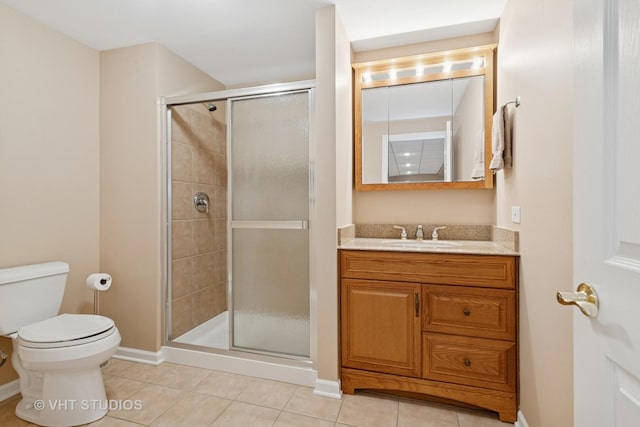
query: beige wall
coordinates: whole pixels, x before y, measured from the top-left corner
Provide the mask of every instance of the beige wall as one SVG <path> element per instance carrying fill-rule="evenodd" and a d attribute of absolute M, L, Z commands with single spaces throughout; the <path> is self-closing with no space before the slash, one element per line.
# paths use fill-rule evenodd
<path fill-rule="evenodd" d="M 99 270 L 99 230 L 98 59 L 97 52 L 0 4 L 0 56 L 2 63 L 0 70 L 0 222 L 0 268 L 57 260 L 68 262 L 71 268 L 62 305 L 63 312 L 93 312 L 93 294 L 83 286 L 87 275 Z M 0 386 L 18 377 L 12 368 L 6 364 L 0 371 Z M 11 340 L 0 337 L 0 349 L 11 353 Z"/>
<path fill-rule="evenodd" d="M 571 112 L 572 82 L 572 0 L 509 0 L 501 20 L 498 59 L 498 106 L 522 96 L 522 104 L 515 112 L 514 128 L 513 169 L 498 172 L 496 186 L 497 225 L 518 229 L 520 233 L 521 268 L 520 286 L 520 407 L 530 427 L 572 427 L 572 312 L 555 303 L 555 291 L 572 288 L 572 149 Z M 521 206 L 523 223 L 517 225 L 510 222 L 510 206 Z"/>
<path fill-rule="evenodd" d="M 357 191 L 353 190 L 353 222 L 361 224 L 366 223 L 429 223 L 466 224 L 495 224 L 495 192 L 491 190 L 450 190 L 428 191 Z M 477 35 L 377 50 L 355 53 L 352 59 L 354 63 L 434 52 L 488 44 L 496 42 L 494 33 L 484 33 Z"/>
<path fill-rule="evenodd" d="M 158 97 L 221 89 L 222 85 L 159 45 L 153 43 L 100 52 L 100 191 L 101 195 L 100 248 L 100 265 L 102 270 L 110 273 L 114 279 L 112 288 L 101 297 L 102 313 L 114 319 L 122 334 L 122 346 L 151 351 L 159 351 L 164 337 L 162 309 L 164 305 L 162 261 L 163 195 L 164 190 L 162 173 L 163 147 L 160 141 L 161 129 L 158 111 Z"/>
<path fill-rule="evenodd" d="M 338 381 L 338 323 L 337 262 L 336 250 L 337 242 L 337 228 L 351 223 L 351 162 L 351 50 L 344 29 L 333 5 L 316 11 L 316 125 L 314 129 L 315 162 L 316 172 L 315 182 L 316 226 L 312 228 L 311 271 L 312 281 L 311 285 L 312 317 L 316 321 L 312 326 L 312 352 L 320 380 Z"/>

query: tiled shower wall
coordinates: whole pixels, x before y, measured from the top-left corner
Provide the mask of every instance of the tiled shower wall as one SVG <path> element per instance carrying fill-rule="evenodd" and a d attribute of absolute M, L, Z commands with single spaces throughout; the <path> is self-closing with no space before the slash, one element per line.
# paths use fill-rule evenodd
<path fill-rule="evenodd" d="M 216 111 L 211 113 L 203 104 L 186 105 L 174 107 L 172 111 L 171 139 L 172 209 L 172 282 L 171 286 L 172 338 L 177 337 L 227 309 L 227 232 L 226 228 L 227 212 L 227 188 L 226 130 L 224 106 L 221 102 Z M 208 194 L 210 200 L 209 213 L 199 212 L 195 209 L 193 200 L 196 193 L 201 191 Z"/>

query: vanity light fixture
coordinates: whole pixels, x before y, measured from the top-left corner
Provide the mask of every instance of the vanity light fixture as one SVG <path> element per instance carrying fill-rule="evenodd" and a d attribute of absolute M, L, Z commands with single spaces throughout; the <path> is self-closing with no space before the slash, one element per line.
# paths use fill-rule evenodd
<path fill-rule="evenodd" d="M 389 78 L 393 80 L 396 80 L 397 78 L 397 71 L 396 69 L 393 69 L 389 70 Z"/>
<path fill-rule="evenodd" d="M 416 71 L 415 75 L 418 76 L 423 76 L 424 74 L 424 66 L 420 64 L 416 67 Z"/>
<path fill-rule="evenodd" d="M 372 81 L 372 77 L 371 73 L 367 73 L 369 72 L 365 73 L 364 73 L 362 77 L 363 82 L 370 83 Z"/>
<path fill-rule="evenodd" d="M 450 62 L 445 62 L 442 67 L 442 72 L 447 73 L 451 71 L 452 67 L 452 63 Z"/>
<path fill-rule="evenodd" d="M 482 58 L 478 58 L 474 59 L 471 69 L 474 70 L 480 69 L 484 64 L 484 59 Z"/>

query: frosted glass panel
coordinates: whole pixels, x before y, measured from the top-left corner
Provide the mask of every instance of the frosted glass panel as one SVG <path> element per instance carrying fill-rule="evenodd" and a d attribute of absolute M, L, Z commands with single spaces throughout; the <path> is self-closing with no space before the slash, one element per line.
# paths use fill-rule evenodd
<path fill-rule="evenodd" d="M 237 348 L 309 357 L 309 235 L 306 226 L 309 214 L 309 97 L 307 91 L 247 99 L 232 100 L 231 105 L 231 168 L 232 266 L 231 270 L 232 298 L 233 346 Z M 290 229 L 292 225 L 301 224 L 299 229 Z"/>
<path fill-rule="evenodd" d="M 307 92 L 233 101 L 232 107 L 232 146 L 233 220 L 304 220 L 308 219 L 309 159 L 308 96 Z"/>
<path fill-rule="evenodd" d="M 233 284 L 233 321 L 234 335 L 233 346 L 238 347 L 303 356 L 309 356 L 309 296 L 308 235 L 307 230 L 272 230 L 234 229 L 233 234 Z"/>

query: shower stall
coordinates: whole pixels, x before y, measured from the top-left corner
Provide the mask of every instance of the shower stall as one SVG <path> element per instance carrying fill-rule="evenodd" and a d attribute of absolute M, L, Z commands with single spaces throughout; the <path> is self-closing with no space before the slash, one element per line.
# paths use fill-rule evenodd
<path fill-rule="evenodd" d="M 313 110 L 313 81 L 245 89 L 231 90 L 164 99 L 167 126 L 166 263 L 166 316 L 167 346 L 229 356 L 281 360 L 285 363 L 310 364 L 310 226 L 313 222 L 313 181 L 311 137 Z"/>

